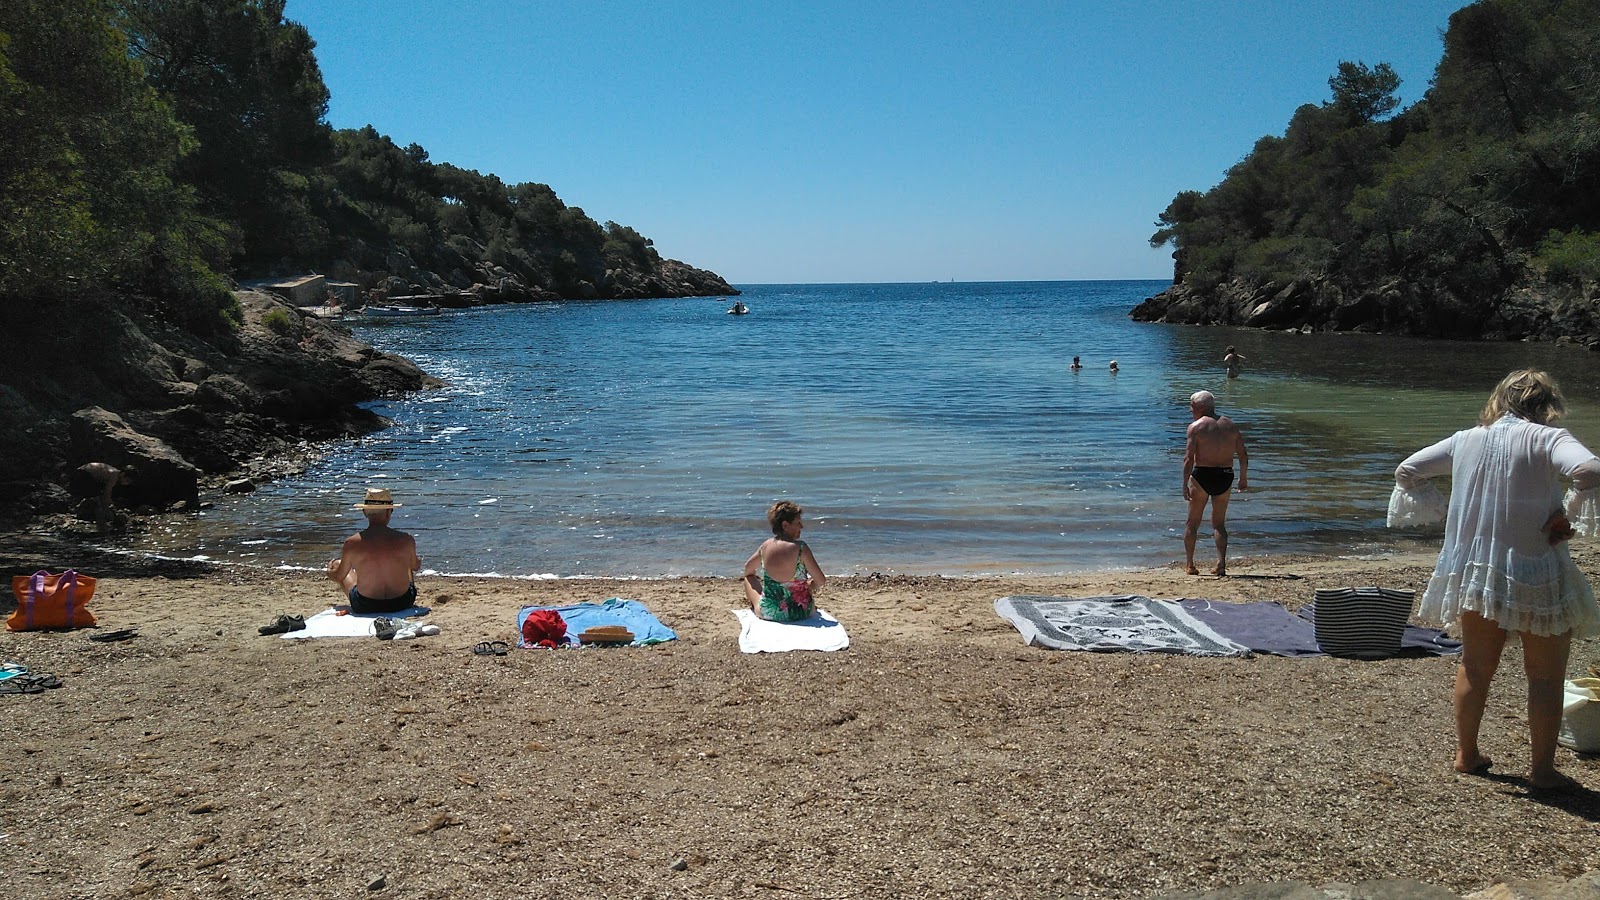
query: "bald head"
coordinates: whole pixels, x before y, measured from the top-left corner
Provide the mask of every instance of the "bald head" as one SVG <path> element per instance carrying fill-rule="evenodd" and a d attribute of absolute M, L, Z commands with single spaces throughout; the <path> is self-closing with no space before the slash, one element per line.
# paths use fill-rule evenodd
<path fill-rule="evenodd" d="M 1215 411 L 1215 396 L 1209 391 L 1201 390 L 1192 394 L 1190 398 L 1191 406 L 1204 415 L 1213 415 Z"/>

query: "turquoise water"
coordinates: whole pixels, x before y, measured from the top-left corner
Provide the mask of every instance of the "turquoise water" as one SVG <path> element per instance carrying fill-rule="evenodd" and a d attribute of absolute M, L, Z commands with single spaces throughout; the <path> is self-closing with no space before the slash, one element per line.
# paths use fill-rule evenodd
<path fill-rule="evenodd" d="M 1132 323 L 1126 312 L 1164 282 L 1093 282 L 745 287 L 750 316 L 726 316 L 727 299 L 541 304 L 457 312 L 436 318 L 357 325 L 361 339 L 414 360 L 450 386 L 415 398 L 373 404 L 395 427 L 355 442 L 336 445 L 303 477 L 265 485 L 254 496 L 222 498 L 196 522 L 151 536 L 144 549 L 265 564 L 320 565 L 360 520 L 349 507 L 367 485 L 388 486 L 405 505 L 394 524 L 417 534 L 426 569 L 449 573 L 650 576 L 735 573 L 766 531 L 763 510 L 775 498 L 792 498 L 807 508 L 807 537 L 829 574 L 1066 572 L 1163 564 L 1182 558 L 1180 472 L 1188 394 L 1205 387 L 1246 430 L 1252 490 L 1236 496 L 1229 515 L 1234 559 L 1299 551 L 1369 553 L 1395 541 L 1381 526 L 1393 467 L 1408 452 L 1471 424 L 1489 389 L 1511 367 L 1542 365 L 1561 377 L 1575 411 L 1567 423 L 1589 446 L 1600 446 L 1600 356 L 1571 348 L 1529 344 L 1466 344 L 1359 335 L 1309 335 Z M 1219 360 L 1230 343 L 1248 359 L 1243 378 L 1224 379 Z M 1075 375 L 1067 367 L 1076 353 L 1086 367 Z"/>

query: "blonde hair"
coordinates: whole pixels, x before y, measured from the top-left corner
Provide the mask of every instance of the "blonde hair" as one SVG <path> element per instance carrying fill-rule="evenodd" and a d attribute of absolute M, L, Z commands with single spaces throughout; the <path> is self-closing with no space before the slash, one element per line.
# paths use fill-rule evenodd
<path fill-rule="evenodd" d="M 782 527 L 785 523 L 799 519 L 803 513 L 803 509 L 792 501 L 781 500 L 774 503 L 767 512 L 767 518 L 773 534 L 782 537 Z"/>
<path fill-rule="evenodd" d="M 1510 372 L 1492 391 L 1479 419 L 1479 425 L 1490 425 L 1508 413 L 1538 424 L 1548 424 L 1566 414 L 1566 405 L 1558 384 L 1549 374 L 1532 368 Z"/>

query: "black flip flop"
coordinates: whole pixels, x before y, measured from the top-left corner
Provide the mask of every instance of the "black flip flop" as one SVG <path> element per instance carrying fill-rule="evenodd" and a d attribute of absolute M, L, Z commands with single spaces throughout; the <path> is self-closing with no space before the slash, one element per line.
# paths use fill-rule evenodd
<path fill-rule="evenodd" d="M 496 640 L 494 641 L 487 641 L 478 643 L 472 648 L 472 652 L 476 655 L 487 656 L 504 656 L 508 654 L 509 646 L 505 641 Z"/>
<path fill-rule="evenodd" d="M 25 676 L 16 676 L 0 681 L 0 695 L 15 694 L 33 694 L 42 693 L 45 688 L 41 685 L 34 682 Z"/>
<path fill-rule="evenodd" d="M 139 632 L 135 629 L 121 629 L 108 632 L 95 633 L 89 636 L 88 639 L 95 642 L 117 642 L 131 639 L 139 636 Z"/>

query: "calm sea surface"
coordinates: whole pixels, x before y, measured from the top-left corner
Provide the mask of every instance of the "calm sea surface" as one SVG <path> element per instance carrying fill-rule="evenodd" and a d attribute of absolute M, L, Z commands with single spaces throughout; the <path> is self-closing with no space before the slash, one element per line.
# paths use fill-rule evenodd
<path fill-rule="evenodd" d="M 1066 572 L 1155 565 L 1182 559 L 1180 470 L 1189 393 L 1208 388 L 1244 428 L 1251 457 L 1250 492 L 1235 495 L 1230 515 L 1233 556 L 1247 572 L 1249 557 L 1304 551 L 1360 554 L 1397 542 L 1382 526 L 1393 467 L 1405 454 L 1471 424 L 1489 389 L 1511 368 L 1540 365 L 1561 379 L 1574 412 L 1565 423 L 1590 447 L 1600 447 L 1600 353 L 1538 344 L 1468 344 L 1358 335 L 1305 335 L 1132 323 L 1126 312 L 1164 282 L 1115 282 L 758 286 L 745 287 L 746 317 L 725 315 L 730 299 L 541 304 L 456 312 L 428 320 L 355 324 L 357 336 L 450 382 L 447 389 L 374 405 L 395 427 L 335 446 L 304 477 L 265 485 L 253 496 L 221 498 L 195 522 L 150 536 L 139 549 L 267 565 L 320 566 L 361 520 L 349 507 L 368 485 L 388 486 L 405 505 L 394 524 L 417 534 L 425 569 L 444 573 L 653 576 L 735 573 L 766 532 L 764 509 L 776 498 L 793 498 L 807 509 L 807 538 L 829 574 Z M 1225 379 L 1219 362 L 1228 343 L 1249 359 L 1242 378 Z M 1201 559 L 1211 555 L 1208 524 L 1202 532 Z M 1082 373 L 1067 369 L 1073 354 L 1083 357 Z"/>

